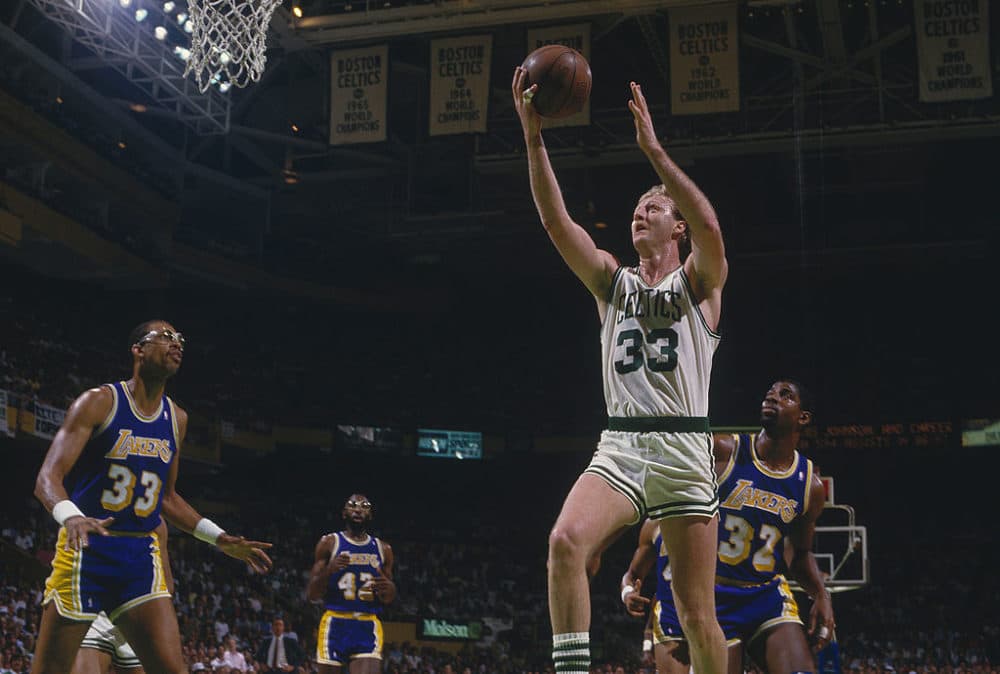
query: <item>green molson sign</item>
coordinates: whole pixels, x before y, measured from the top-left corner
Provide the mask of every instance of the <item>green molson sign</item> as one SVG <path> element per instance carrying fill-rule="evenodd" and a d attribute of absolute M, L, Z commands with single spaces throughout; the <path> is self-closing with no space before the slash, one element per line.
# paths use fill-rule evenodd
<path fill-rule="evenodd" d="M 421 621 L 421 638 L 460 640 L 480 640 L 482 633 L 482 626 L 481 622 L 457 623 L 452 623 L 439 619 L 426 618 Z"/>

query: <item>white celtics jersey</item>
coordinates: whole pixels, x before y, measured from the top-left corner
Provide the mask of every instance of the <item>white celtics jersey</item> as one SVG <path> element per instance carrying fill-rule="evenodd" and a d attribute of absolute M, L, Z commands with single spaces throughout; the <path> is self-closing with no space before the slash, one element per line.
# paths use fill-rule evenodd
<path fill-rule="evenodd" d="M 601 332 L 604 393 L 609 417 L 708 417 L 709 389 L 713 359 L 720 337 L 708 327 L 696 303 L 687 276 L 681 266 L 654 286 L 648 286 L 634 267 L 620 267 L 613 278 L 609 304 Z"/>

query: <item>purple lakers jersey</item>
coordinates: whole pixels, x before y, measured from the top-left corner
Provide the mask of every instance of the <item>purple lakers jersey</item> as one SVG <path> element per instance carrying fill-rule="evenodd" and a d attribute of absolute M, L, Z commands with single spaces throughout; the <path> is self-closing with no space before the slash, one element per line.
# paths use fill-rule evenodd
<path fill-rule="evenodd" d="M 94 432 L 65 481 L 70 497 L 86 516 L 100 519 L 114 517 L 110 530 L 124 532 L 150 532 L 160 524 L 161 496 L 172 462 L 176 460 L 178 432 L 175 407 L 167 396 L 163 396 L 156 411 L 148 416 L 141 413 L 124 381 L 105 385 L 113 394 L 112 408 L 105 420 Z"/>
<path fill-rule="evenodd" d="M 381 613 L 381 604 L 371 593 L 369 584 L 376 576 L 376 571 L 382 568 L 384 561 L 384 554 L 381 541 L 377 538 L 369 535 L 360 543 L 350 540 L 341 532 L 336 532 L 336 540 L 331 553 L 331 559 L 344 552 L 349 553 L 351 558 L 346 568 L 330 575 L 324 603 L 326 609 L 335 611 L 377 614 Z"/>
<path fill-rule="evenodd" d="M 723 474 L 719 476 L 720 519 L 717 575 L 743 583 L 764 583 L 785 572 L 784 550 L 785 540 L 794 519 L 805 511 L 813 473 L 813 462 L 796 452 L 789 468 L 781 472 L 772 471 L 757 457 L 755 445 L 757 435 L 739 434 L 736 448 Z"/>

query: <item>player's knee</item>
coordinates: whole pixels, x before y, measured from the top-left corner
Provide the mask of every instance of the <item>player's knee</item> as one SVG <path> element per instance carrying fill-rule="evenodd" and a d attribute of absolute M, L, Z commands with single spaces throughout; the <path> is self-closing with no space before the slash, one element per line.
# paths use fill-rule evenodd
<path fill-rule="evenodd" d="M 549 536 L 549 565 L 562 565 L 571 564 L 577 561 L 584 562 L 584 552 L 577 537 L 569 530 L 563 527 L 557 526 L 552 529 Z"/>
<path fill-rule="evenodd" d="M 697 642 L 705 642 L 719 629 L 717 620 L 713 611 L 709 610 L 689 610 L 687 611 L 679 612 L 678 618 L 684 633 L 688 638 Z"/>

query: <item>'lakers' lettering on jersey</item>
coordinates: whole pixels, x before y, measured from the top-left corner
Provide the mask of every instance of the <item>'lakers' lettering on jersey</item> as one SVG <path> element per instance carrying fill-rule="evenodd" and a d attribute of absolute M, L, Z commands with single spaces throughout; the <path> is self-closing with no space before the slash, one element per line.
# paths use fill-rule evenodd
<path fill-rule="evenodd" d="M 719 480 L 720 516 L 717 572 L 719 576 L 743 582 L 763 583 L 786 571 L 784 555 L 785 541 L 794 519 L 805 511 L 813 473 L 813 462 L 796 452 L 790 468 L 780 473 L 770 470 L 757 458 L 755 445 L 756 435 L 740 434 L 730 462 Z"/>
<path fill-rule="evenodd" d="M 683 267 L 679 267 L 654 286 L 647 286 L 635 268 L 620 267 L 613 280 L 608 309 L 602 328 L 602 364 L 607 412 L 610 417 L 643 416 L 678 416 L 705 417 L 708 413 L 708 393 L 714 352 L 721 338 L 709 328 L 696 303 Z"/>
<path fill-rule="evenodd" d="M 372 595 L 369 583 L 375 578 L 377 570 L 381 570 L 384 562 L 384 555 L 381 541 L 377 537 L 367 536 L 361 543 L 352 541 L 341 532 L 337 532 L 330 559 L 345 552 L 350 553 L 349 565 L 339 572 L 330 575 L 324 603 L 327 610 L 377 614 L 381 612 L 381 603 Z"/>
<path fill-rule="evenodd" d="M 169 397 L 163 396 L 156 412 L 149 416 L 141 414 L 124 381 L 105 385 L 113 394 L 112 408 L 102 425 L 96 429 L 67 479 L 70 497 L 87 516 L 101 519 L 114 516 L 110 529 L 114 531 L 150 532 L 159 525 L 162 490 L 177 452 L 177 427 L 176 410 Z"/>

